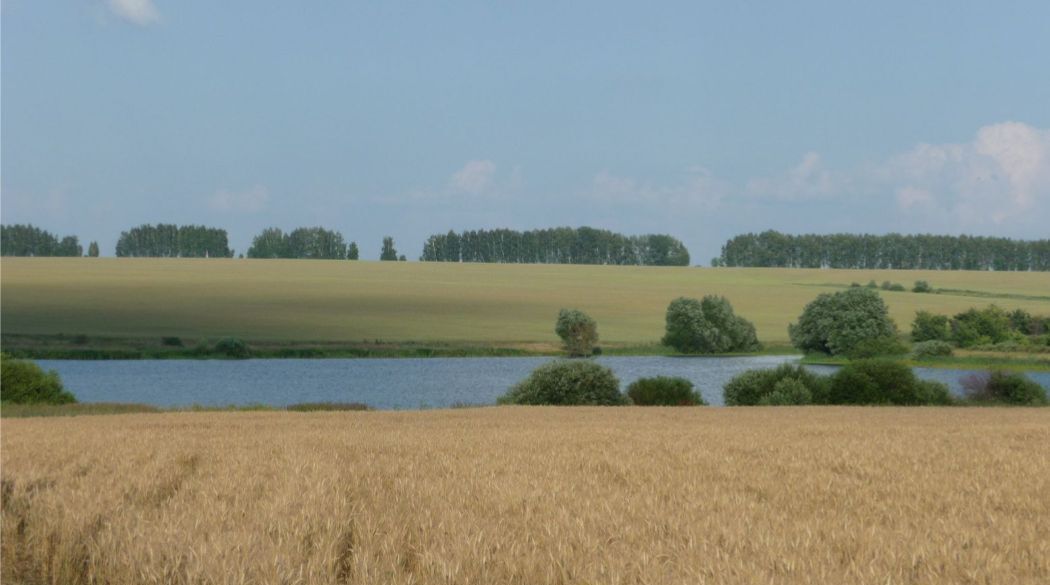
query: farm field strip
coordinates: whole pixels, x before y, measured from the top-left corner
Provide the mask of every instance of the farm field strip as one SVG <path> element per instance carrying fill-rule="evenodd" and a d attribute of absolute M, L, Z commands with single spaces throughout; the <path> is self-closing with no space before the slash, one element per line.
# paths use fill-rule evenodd
<path fill-rule="evenodd" d="M 1050 301 L 1040 299 L 1050 288 L 1050 273 L 755 269 L 718 269 L 549 265 L 503 265 L 289 260 L 3 258 L 2 263 L 2 317 L 5 334 L 55 334 L 130 337 L 186 336 L 191 338 L 237 336 L 252 340 L 375 341 L 486 343 L 542 343 L 554 341 L 553 322 L 559 308 L 573 307 L 588 311 L 597 321 L 604 342 L 628 344 L 656 342 L 662 335 L 666 306 L 674 297 L 719 294 L 730 298 L 737 312 L 755 323 L 761 341 L 787 343 L 787 325 L 796 319 L 804 305 L 832 285 L 888 280 L 910 287 L 915 280 L 928 280 L 934 287 L 975 292 L 988 297 L 882 292 L 896 321 L 905 331 L 918 308 L 949 314 L 992 303 L 1050 314 Z"/>
<path fill-rule="evenodd" d="M 3 421 L 3 582 L 200 583 L 683 583 L 1046 583 L 1050 578 L 1050 412 L 1046 409 L 833 408 L 829 407 L 725 409 L 494 407 L 446 411 L 331 413 L 176 413 Z"/>

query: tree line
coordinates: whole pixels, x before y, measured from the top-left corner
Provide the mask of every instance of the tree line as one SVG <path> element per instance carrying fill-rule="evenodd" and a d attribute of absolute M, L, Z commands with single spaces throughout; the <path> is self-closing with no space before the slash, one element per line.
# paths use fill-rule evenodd
<path fill-rule="evenodd" d="M 340 232 L 319 227 L 300 227 L 285 234 L 280 228 L 272 227 L 264 230 L 253 238 L 253 242 L 247 253 L 247 258 L 285 258 L 308 259 L 343 259 L 358 260 L 359 250 L 356 242 L 346 243 L 343 236 Z"/>
<path fill-rule="evenodd" d="M 121 233 L 116 246 L 116 257 L 233 257 L 233 250 L 229 248 L 226 230 L 197 225 L 177 226 L 173 224 L 145 224 Z"/>
<path fill-rule="evenodd" d="M 420 260 L 442 262 L 536 263 L 541 264 L 597 264 L 620 265 L 687 266 L 690 258 L 688 251 L 680 241 L 670 236 L 657 234 L 636 236 L 627 236 L 609 231 L 587 227 L 574 228 L 561 227 L 557 228 L 517 231 L 508 229 L 474 230 L 432 235 L 426 240 Z"/>
<path fill-rule="evenodd" d="M 719 257 L 712 261 L 713 266 L 753 267 L 969 270 L 1024 271 L 1050 271 L 1050 239 L 1026 241 L 995 237 L 933 235 L 927 234 L 905 235 L 893 233 L 884 235 L 858 234 L 814 234 L 792 235 L 770 230 L 758 234 L 752 233 L 735 236 L 726 242 Z"/>
<path fill-rule="evenodd" d="M 17 224 L 13 225 L 0 225 L 0 252 L 4 256 L 70 257 L 83 255 L 83 249 L 77 236 L 70 235 L 60 238 L 56 235 L 31 225 Z"/>

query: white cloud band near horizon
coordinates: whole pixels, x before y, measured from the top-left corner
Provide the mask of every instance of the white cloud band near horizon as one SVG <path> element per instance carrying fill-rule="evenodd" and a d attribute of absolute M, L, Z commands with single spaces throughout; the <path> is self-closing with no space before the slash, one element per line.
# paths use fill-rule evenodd
<path fill-rule="evenodd" d="M 146 26 L 160 22 L 160 14 L 153 0 L 107 0 L 107 4 L 110 11 L 120 18 L 126 21 L 139 26 Z"/>

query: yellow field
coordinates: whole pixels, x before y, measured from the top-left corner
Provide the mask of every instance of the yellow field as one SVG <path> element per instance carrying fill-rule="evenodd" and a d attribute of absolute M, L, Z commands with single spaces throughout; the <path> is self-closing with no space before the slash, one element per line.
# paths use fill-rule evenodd
<path fill-rule="evenodd" d="M 335 413 L 185 413 L 3 420 L 3 583 L 522 583 L 837 583 L 1045 584 L 1050 580 L 1050 413 L 1047 409 L 821 408 L 686 409 L 496 407 L 452 411 Z"/>
<path fill-rule="evenodd" d="M 927 279 L 934 287 L 971 290 L 997 295 L 1044 296 L 1036 300 L 882 292 L 898 324 L 906 331 L 917 308 L 949 313 L 994 302 L 1006 307 L 1021 307 L 1035 313 L 1050 313 L 1050 273 L 729 269 L 541 265 L 508 265 L 278 260 L 111 259 L 3 258 L 2 263 L 2 316 L 4 333 L 133 336 L 172 335 L 194 337 L 233 335 L 255 340 L 514 342 L 554 342 L 553 323 L 560 307 L 580 307 L 596 318 L 604 342 L 640 343 L 656 341 L 662 336 L 666 306 L 675 296 L 727 295 L 738 312 L 754 322 L 762 341 L 787 342 L 787 327 L 814 296 L 837 289 L 821 285 L 890 280 L 910 287 L 916 279 Z"/>

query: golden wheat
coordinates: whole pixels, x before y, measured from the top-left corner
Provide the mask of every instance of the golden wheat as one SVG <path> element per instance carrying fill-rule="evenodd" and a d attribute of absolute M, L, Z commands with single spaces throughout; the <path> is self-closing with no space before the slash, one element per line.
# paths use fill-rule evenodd
<path fill-rule="evenodd" d="M 423 412 L 295 413 L 171 413 L 3 421 L 2 566 L 4 583 L 304 583 L 873 583 L 1050 583 L 1050 409 L 759 408 L 749 409 L 569 408 L 507 407 Z"/>

